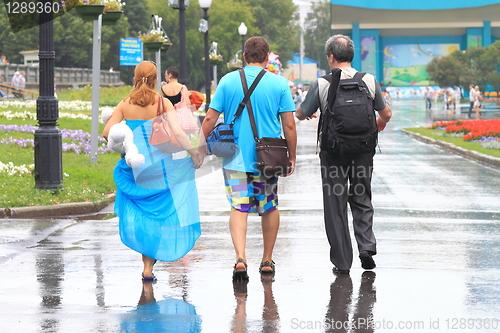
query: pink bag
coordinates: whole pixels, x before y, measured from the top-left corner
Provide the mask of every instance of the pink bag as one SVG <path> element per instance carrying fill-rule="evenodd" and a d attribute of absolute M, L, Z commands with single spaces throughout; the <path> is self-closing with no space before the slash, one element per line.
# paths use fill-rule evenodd
<path fill-rule="evenodd" d="M 199 127 L 197 119 L 193 116 L 192 112 L 194 111 L 191 105 L 187 105 L 187 101 L 189 100 L 188 96 L 188 92 L 183 85 L 181 97 L 181 101 L 174 105 L 175 110 L 181 127 L 186 134 L 191 134 L 199 132 Z"/>

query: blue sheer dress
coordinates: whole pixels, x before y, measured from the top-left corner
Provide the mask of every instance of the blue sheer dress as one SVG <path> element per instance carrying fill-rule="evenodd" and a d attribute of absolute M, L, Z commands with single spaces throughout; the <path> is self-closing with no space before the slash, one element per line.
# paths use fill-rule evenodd
<path fill-rule="evenodd" d="M 127 165 L 124 158 L 119 160 L 114 171 L 114 178 L 117 188 L 116 199 L 114 209 L 119 218 L 119 231 L 122 242 L 130 248 L 148 257 L 163 261 L 174 261 L 181 258 L 192 249 L 201 232 L 197 190 L 195 182 L 195 170 L 192 166 L 192 161 L 190 157 L 173 159 L 171 154 L 166 153 L 148 144 L 148 140 L 151 129 L 151 121 L 145 120 L 126 120 L 126 124 L 131 128 L 134 134 L 134 142 L 137 146 L 140 153 L 145 156 L 145 164 L 139 167 L 132 168 Z"/>

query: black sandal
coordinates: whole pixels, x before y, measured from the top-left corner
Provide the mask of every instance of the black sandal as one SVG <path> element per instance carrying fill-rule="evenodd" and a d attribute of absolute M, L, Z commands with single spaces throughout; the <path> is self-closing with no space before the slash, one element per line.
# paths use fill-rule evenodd
<path fill-rule="evenodd" d="M 260 274 L 273 275 L 275 274 L 275 262 L 271 260 L 272 261 L 269 261 L 261 262 L 259 270 Z M 271 267 L 271 270 L 265 270 L 261 269 L 264 267 Z"/>
<path fill-rule="evenodd" d="M 234 266 L 233 273 L 233 281 L 238 281 L 249 280 L 249 277 L 247 273 L 247 264 L 244 260 L 240 258 L 235 264 Z M 245 268 L 243 269 L 238 269 L 236 268 L 237 266 L 240 262 L 244 264 Z"/>

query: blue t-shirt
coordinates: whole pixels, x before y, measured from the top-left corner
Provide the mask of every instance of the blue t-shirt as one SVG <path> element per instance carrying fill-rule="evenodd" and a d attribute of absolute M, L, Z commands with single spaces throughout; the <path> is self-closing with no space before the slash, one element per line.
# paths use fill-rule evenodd
<path fill-rule="evenodd" d="M 283 112 L 294 112 L 295 108 L 288 82 L 284 77 L 267 72 L 263 77 L 250 97 L 259 138 L 264 137 L 281 138 L 281 123 L 279 114 Z M 234 128 L 236 143 L 239 148 L 233 157 L 223 159 L 223 165 L 225 169 L 248 172 L 257 172 L 255 164 L 256 158 L 255 142 L 246 106 L 242 113 L 235 123 Z M 244 94 L 239 71 L 235 71 L 225 75 L 221 80 L 210 104 L 210 108 L 224 114 L 224 123 L 231 123 L 240 103 L 243 99 Z M 244 70 L 249 89 L 262 68 L 253 66 L 246 66 Z"/>

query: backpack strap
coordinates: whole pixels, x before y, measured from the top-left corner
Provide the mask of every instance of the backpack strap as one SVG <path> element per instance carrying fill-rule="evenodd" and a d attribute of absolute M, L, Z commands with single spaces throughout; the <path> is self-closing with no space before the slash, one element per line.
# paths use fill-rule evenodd
<path fill-rule="evenodd" d="M 330 75 L 325 75 L 323 78 L 330 82 L 330 85 L 328 89 L 327 107 L 320 114 L 320 118 L 318 122 L 317 137 L 317 146 L 319 146 L 321 139 L 321 137 L 325 130 L 324 126 L 326 117 L 325 112 L 332 112 L 333 106 L 336 98 L 337 90 L 340 81 L 340 77 L 342 72 L 342 70 L 338 68 L 333 68 Z"/>
<path fill-rule="evenodd" d="M 328 96 L 328 111 L 329 109 L 331 113 L 332 112 L 334 103 L 336 98 L 337 91 L 340 80 L 340 75 L 341 77 L 342 70 L 338 68 L 334 68 L 331 72 L 332 76 L 332 80 L 330 84 Z"/>

